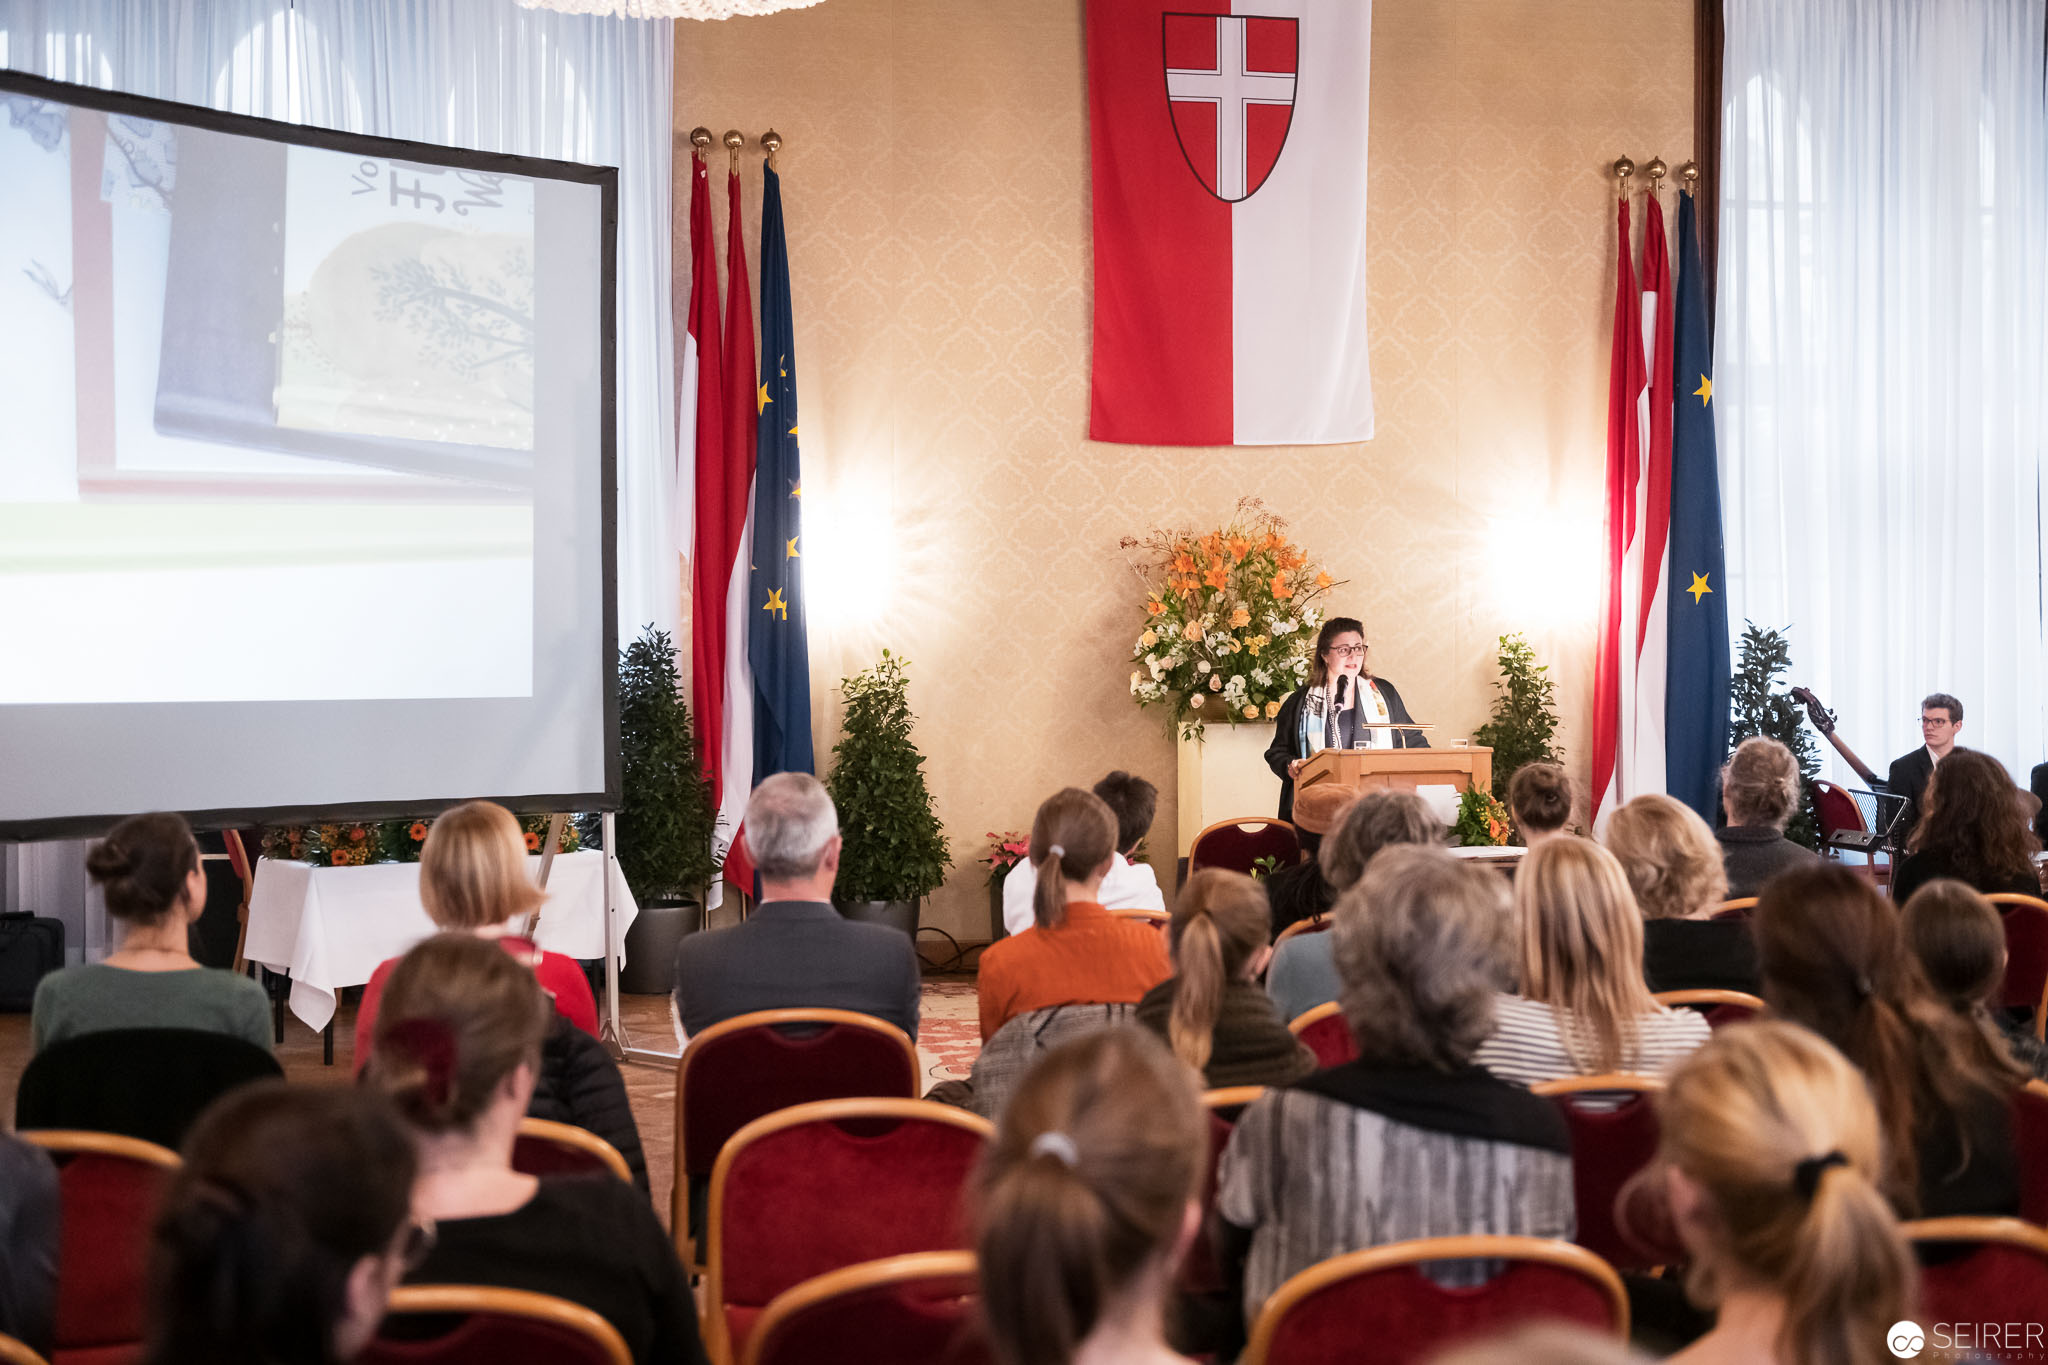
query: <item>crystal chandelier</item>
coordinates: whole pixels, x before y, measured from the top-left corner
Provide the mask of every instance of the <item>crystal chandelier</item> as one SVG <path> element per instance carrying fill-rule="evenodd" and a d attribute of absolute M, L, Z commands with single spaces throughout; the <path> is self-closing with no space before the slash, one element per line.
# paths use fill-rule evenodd
<path fill-rule="evenodd" d="M 814 5 L 821 0 L 517 0 L 522 8 L 545 9 L 574 14 L 591 14 L 633 19 L 677 18 L 701 20 L 717 20 L 737 16 L 755 16 Z"/>

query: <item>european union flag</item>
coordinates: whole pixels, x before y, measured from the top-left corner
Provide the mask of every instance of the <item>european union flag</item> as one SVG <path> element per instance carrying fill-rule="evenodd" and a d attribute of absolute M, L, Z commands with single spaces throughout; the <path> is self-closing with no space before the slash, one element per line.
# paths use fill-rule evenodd
<path fill-rule="evenodd" d="M 754 687 L 754 782 L 784 771 L 813 772 L 805 601 L 803 592 L 801 518 L 802 489 L 789 269 L 778 174 L 772 167 L 765 169 L 760 255 L 760 368 L 748 652 Z"/>
<path fill-rule="evenodd" d="M 1671 510 L 1668 540 L 1668 646 L 1665 706 L 1666 790 L 1714 824 L 1718 772 L 1727 752 L 1730 723 L 1730 650 L 1726 600 L 1724 547 L 1712 398 L 1712 358 L 1694 202 L 1683 194 L 1679 208 L 1679 268 L 1674 316 L 1674 413 L 1671 460 Z"/>

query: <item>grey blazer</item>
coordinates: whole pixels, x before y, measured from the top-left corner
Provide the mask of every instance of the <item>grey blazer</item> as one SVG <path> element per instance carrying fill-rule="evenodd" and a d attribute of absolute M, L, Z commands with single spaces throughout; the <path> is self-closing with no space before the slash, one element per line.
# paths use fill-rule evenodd
<path fill-rule="evenodd" d="M 918 960 L 910 937 L 890 926 L 845 920 L 829 903 L 788 901 L 763 903 L 738 926 L 686 935 L 677 949 L 675 995 L 682 1026 L 689 1036 L 735 1015 L 774 1008 L 838 1008 L 874 1015 L 903 1029 L 916 1040 L 921 986 Z"/>

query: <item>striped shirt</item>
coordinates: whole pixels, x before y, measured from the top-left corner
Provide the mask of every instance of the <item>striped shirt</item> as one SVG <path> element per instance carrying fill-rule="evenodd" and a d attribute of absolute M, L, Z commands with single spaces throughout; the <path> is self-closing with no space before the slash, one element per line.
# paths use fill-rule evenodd
<path fill-rule="evenodd" d="M 1502 1079 L 1526 1086 L 1591 1073 L 1573 1060 L 1561 1033 L 1570 1020 L 1567 1012 L 1549 1004 L 1511 995 L 1497 996 L 1495 1031 L 1480 1047 L 1472 1060 Z M 1634 1044 L 1615 1070 L 1660 1076 L 1687 1057 L 1711 1036 L 1706 1017 L 1690 1009 L 1672 1009 L 1661 1006 L 1638 1018 Z M 1581 1102 L 1589 1109 L 1612 1109 L 1617 1101 L 1593 1098 Z"/>
<path fill-rule="evenodd" d="M 1219 1164 L 1217 1213 L 1252 1234 L 1245 1267 L 1244 1304 L 1248 1323 L 1279 1284 L 1309 1266 L 1347 1252 L 1414 1238 L 1475 1234 L 1524 1235 L 1570 1239 L 1575 1229 L 1571 1159 L 1561 1152 L 1416 1127 L 1331 1098 L 1298 1090 L 1274 1090 L 1252 1103 L 1240 1118 Z M 1449 1286 L 1479 1283 L 1495 1271 L 1485 1262 L 1445 1262 L 1432 1267 L 1432 1278 Z"/>

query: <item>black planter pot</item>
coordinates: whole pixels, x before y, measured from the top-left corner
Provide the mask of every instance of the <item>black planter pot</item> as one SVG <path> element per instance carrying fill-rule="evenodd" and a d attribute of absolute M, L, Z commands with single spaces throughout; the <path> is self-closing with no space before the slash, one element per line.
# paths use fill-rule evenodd
<path fill-rule="evenodd" d="M 844 918 L 857 921 L 885 924 L 898 929 L 914 939 L 918 931 L 920 901 L 847 901 L 835 900 L 834 904 Z"/>
<path fill-rule="evenodd" d="M 703 907 L 693 900 L 644 902 L 625 937 L 625 964 L 620 974 L 620 991 L 627 994 L 664 995 L 673 990 L 676 950 L 682 936 L 703 927 Z"/>

